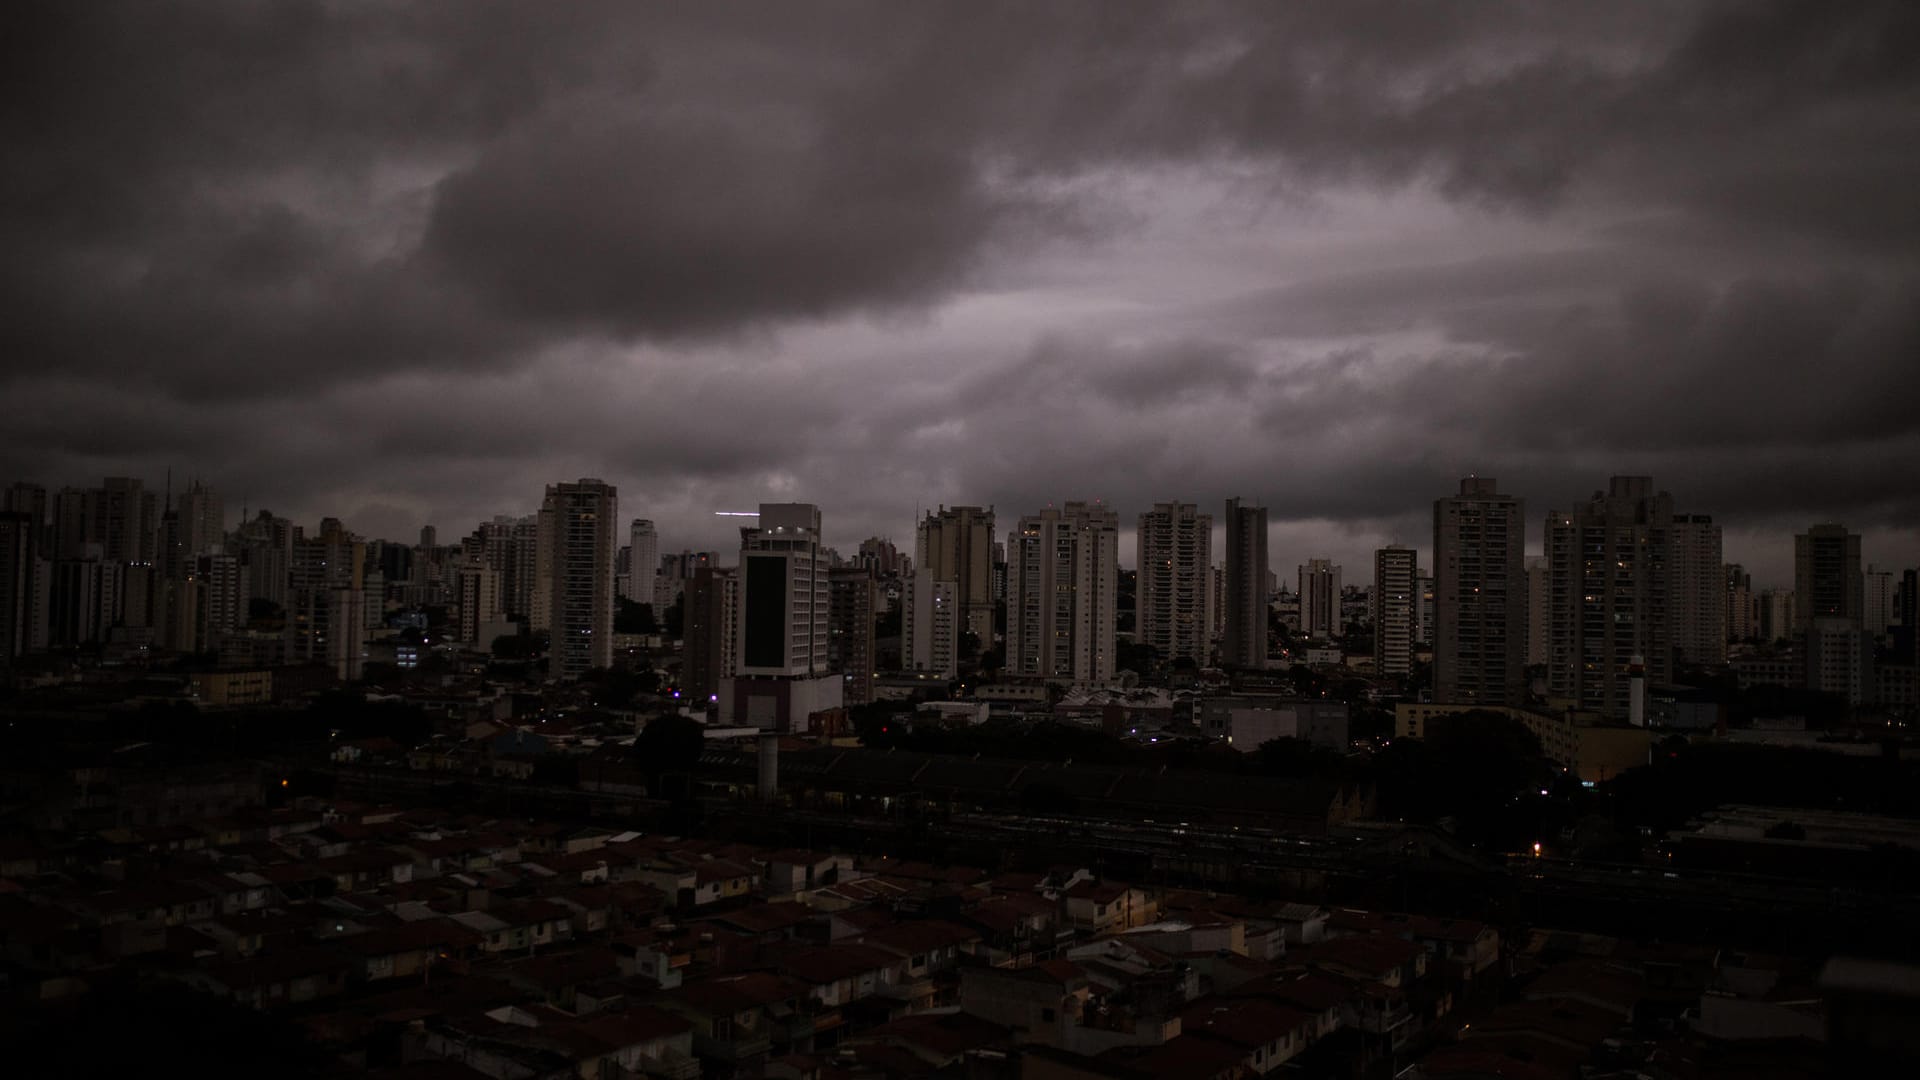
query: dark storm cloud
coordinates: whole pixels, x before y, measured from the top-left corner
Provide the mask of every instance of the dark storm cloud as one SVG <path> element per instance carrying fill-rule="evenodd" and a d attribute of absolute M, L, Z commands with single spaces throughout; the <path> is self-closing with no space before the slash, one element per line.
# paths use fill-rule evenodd
<path fill-rule="evenodd" d="M 919 300 L 951 286 L 998 218 L 1003 203 L 985 191 L 965 157 L 925 139 L 877 140 L 865 146 L 832 132 L 735 130 L 727 121 L 710 119 L 564 126 L 511 140 L 443 183 L 421 258 L 433 272 L 472 287 L 487 304 L 566 333 L 598 330 L 621 337 L 735 330 L 763 319 L 818 315 Z"/>
<path fill-rule="evenodd" d="M 819 500 L 852 531 L 894 531 L 915 500 L 1025 505 L 1092 494 L 1122 505 L 1244 492 L 1327 530 L 1398 531 L 1461 472 L 1498 470 L 1542 506 L 1582 496 L 1612 471 L 1650 471 L 1694 506 L 1771 521 L 1833 513 L 1912 529 L 1920 504 L 1905 484 L 1920 345 L 1920 6 L 1909 3 L 1329 4 L 343 4 L 291 2 L 14 3 L 1 16 L 0 387 L 46 407 L 0 434 L 5 471 L 58 483 L 180 460 L 318 515 L 346 503 L 386 517 L 524 510 L 544 479 L 604 473 L 663 522 L 762 494 Z"/>

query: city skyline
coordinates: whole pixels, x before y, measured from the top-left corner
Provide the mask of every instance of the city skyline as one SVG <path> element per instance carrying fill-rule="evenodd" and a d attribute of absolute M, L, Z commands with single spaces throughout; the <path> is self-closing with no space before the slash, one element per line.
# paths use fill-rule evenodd
<path fill-rule="evenodd" d="M 1850 521 L 1809 521 L 1788 524 L 1778 534 L 1727 521 L 1723 526 L 1726 537 L 1740 537 L 1743 547 L 1726 540 L 1723 563 L 1741 566 L 1751 577 L 1753 591 L 1793 589 L 1795 582 L 1795 537 L 1811 526 L 1837 524 L 1854 533 L 1863 553 L 1861 565 L 1900 566 L 1912 561 L 1916 550 L 1902 533 L 1865 532 Z M 1403 537 L 1397 533 L 1372 547 L 1365 547 L 1365 534 L 1345 533 L 1344 539 L 1310 550 L 1299 542 L 1298 523 L 1268 521 L 1269 550 L 1274 566 L 1318 560 L 1341 566 L 1345 552 L 1345 563 L 1371 567 L 1377 549 L 1400 545 L 1417 551 L 1420 570 L 1430 574 L 1433 550 L 1430 519 L 1426 536 Z M 502 518 L 529 518 L 539 510 L 542 497 L 535 495 L 522 507 L 504 508 L 469 522 L 412 523 L 388 535 L 363 531 L 343 516 L 321 510 L 310 517 L 284 513 L 270 501 L 243 506 L 249 517 L 266 510 L 314 533 L 318 524 L 334 519 L 363 539 L 410 545 L 423 528 L 443 536 L 448 547 Z M 672 534 L 657 532 L 651 537 L 661 557 L 681 552 L 711 551 L 727 559 L 737 545 L 739 523 L 749 512 L 734 510 L 708 513 L 706 529 Z M 1167 501 L 1209 505 L 1208 501 L 1177 494 L 1135 509 L 1099 499 L 1082 500 L 1067 496 L 1015 511 L 1002 506 L 1001 514 L 1032 512 L 1061 506 L 1070 501 L 1089 501 L 1120 514 L 1118 566 L 1124 570 L 1137 570 L 1137 514 Z M 891 540 L 911 553 L 915 525 L 941 508 L 921 505 L 918 518 L 908 518 L 905 529 L 859 533 L 828 529 L 825 546 L 852 560 L 860 545 L 870 539 Z M 242 509 L 205 477 L 199 477 L 188 491 L 174 492 L 176 498 L 204 489 L 224 505 L 224 518 L 229 534 L 243 526 Z M 1545 510 L 1534 509 L 1525 517 L 1527 558 L 1544 557 Z M 49 501 L 64 488 L 90 491 L 116 475 L 54 485 L 34 478 L 0 478 L 0 484 L 24 483 L 44 488 Z M 1223 566 L 1226 526 L 1216 520 L 1210 532 L 1215 567 Z M 648 508 L 631 506 L 622 511 L 618 532 L 623 540 L 632 524 L 653 519 L 640 517 Z M 1568 496 L 1562 501 L 1571 505 L 1603 492 L 1613 476 L 1601 476 L 1581 496 Z M 165 489 L 138 475 L 149 495 L 164 496 Z M 1280 574 L 1281 591 L 1295 592 L 1294 574 Z M 1006 540 L 1006 529 L 996 527 L 995 542 Z M 1661 477 L 1654 476 L 1654 487 L 1669 490 Z M 1258 498 L 1243 499 L 1248 506 L 1264 506 Z M 1372 578 L 1347 580 L 1346 584 L 1366 584 Z M 981 499 L 978 505 L 991 508 L 992 503 Z M 830 517 L 834 507 L 821 506 Z"/>
<path fill-rule="evenodd" d="M 1236 493 L 1269 508 L 1276 567 L 1318 557 L 1357 568 L 1388 542 L 1418 543 L 1428 502 L 1467 474 L 1493 475 L 1536 508 L 1573 504 L 1616 475 L 1645 475 L 1724 526 L 1725 553 L 1771 586 L 1790 582 L 1792 534 L 1831 520 L 1867 537 L 1866 562 L 1905 566 L 1920 547 L 1920 499 L 1905 476 L 1920 453 L 1918 227 L 1911 210 L 1920 120 L 1911 4 L 1861 4 L 1425 5 L 1362 20 L 1318 5 L 1055 6 L 984 18 L 978 5 L 857 5 L 782 15 L 721 5 L 520 10 L 334 8 L 274 18 L 215 3 L 83 17 L 69 4 L 28 9 L 11 98 L 33 106 L 8 126 L 21 167 L 5 179 L 6 396 L 19 407 L 0 436 L 0 474 L 57 487 L 110 475 L 203 477 L 228 500 L 394 540 L 530 510 L 527 494 L 558 478 L 601 476 L 658 526 L 666 547 L 727 550 L 728 524 L 709 512 L 794 498 L 822 505 L 847 548 L 870 534 L 910 540 L 917 505 L 996 505 L 1005 516 L 1094 497 L 1121 511 L 1123 563 L 1132 559 L 1132 513 L 1172 498 L 1212 507 Z"/>

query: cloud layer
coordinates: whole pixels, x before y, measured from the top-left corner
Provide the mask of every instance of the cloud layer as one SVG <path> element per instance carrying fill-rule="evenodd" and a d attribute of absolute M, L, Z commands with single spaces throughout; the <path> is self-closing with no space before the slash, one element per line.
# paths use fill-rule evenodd
<path fill-rule="evenodd" d="M 668 545 L 724 545 L 711 510 L 788 497 L 820 502 L 843 548 L 872 533 L 908 537 L 916 505 L 986 501 L 1010 516 L 1067 498 L 1102 497 L 1128 515 L 1157 500 L 1259 497 L 1274 509 L 1277 566 L 1426 536 L 1428 504 L 1468 471 L 1497 475 L 1539 513 L 1583 497 L 1615 472 L 1643 472 L 1736 531 L 1729 554 L 1780 571 L 1789 529 L 1836 517 L 1868 531 L 1883 561 L 1920 562 L 1920 419 L 1920 10 L 1910 3 L 1382 4 L 635 4 L 19 3 L 3 15 L 0 189 L 0 385 L 14 408 L 0 438 L 0 476 L 70 484 L 108 473 L 197 472 L 238 502 L 400 537 L 429 520 L 448 536 L 495 512 L 525 512 L 547 481 L 596 474 L 621 485 L 623 510 L 660 521 Z"/>

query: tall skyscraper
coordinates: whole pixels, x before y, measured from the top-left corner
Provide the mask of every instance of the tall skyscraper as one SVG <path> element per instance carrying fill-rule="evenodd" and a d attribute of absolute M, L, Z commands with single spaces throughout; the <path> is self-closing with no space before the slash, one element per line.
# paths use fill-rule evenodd
<path fill-rule="evenodd" d="M 1434 580 L 1430 573 L 1422 572 L 1416 580 L 1417 618 L 1417 643 L 1431 649 L 1435 640 L 1435 622 L 1437 617 Z"/>
<path fill-rule="evenodd" d="M 1888 637 L 1890 627 L 1894 624 L 1895 603 L 1897 590 L 1896 576 L 1891 572 L 1870 565 L 1863 575 L 1863 606 L 1862 625 L 1870 640 Z"/>
<path fill-rule="evenodd" d="M 28 512 L 0 511 L 0 670 L 10 669 L 17 657 L 29 651 L 37 543 L 41 529 Z"/>
<path fill-rule="evenodd" d="M 742 530 L 741 574 L 742 580 L 740 673 L 773 676 L 814 676 L 826 673 L 830 607 L 830 580 L 821 535 L 821 514 L 812 504 L 761 504 L 758 527 Z"/>
<path fill-rule="evenodd" d="M 958 639 L 961 625 L 955 585 L 949 581 L 936 581 L 926 570 L 914 569 L 907 574 L 902 592 L 902 667 L 910 671 L 931 673 L 950 679 L 958 674 Z"/>
<path fill-rule="evenodd" d="M 1434 505 L 1434 695 L 1442 703 L 1519 705 L 1525 698 L 1524 656 L 1526 619 L 1524 500 L 1498 492 L 1494 478 L 1469 477 L 1461 480 L 1458 495 L 1437 499 Z"/>
<path fill-rule="evenodd" d="M 1873 645 L 1858 620 L 1844 617 L 1825 617 L 1812 620 L 1803 639 L 1806 689 L 1836 696 L 1850 706 L 1858 706 L 1871 700 L 1875 684 Z"/>
<path fill-rule="evenodd" d="M 149 562 L 156 561 L 160 512 L 157 496 L 144 490 L 143 482 L 137 478 L 107 477 L 100 487 L 91 489 L 64 489 L 54 497 L 53 507 L 56 554 L 61 558 L 85 557 L 85 545 L 98 545 L 101 557 L 110 563 Z"/>
<path fill-rule="evenodd" d="M 1212 517 L 1191 504 L 1173 502 L 1156 504 L 1152 510 L 1139 515 L 1137 537 L 1136 639 L 1154 648 L 1163 662 L 1184 656 L 1205 667 L 1210 659 L 1211 628 L 1209 622 Z"/>
<path fill-rule="evenodd" d="M 577 679 L 593 669 L 610 667 L 612 661 L 613 595 L 613 563 L 616 544 L 617 490 L 598 479 L 585 478 L 574 483 L 549 484 L 541 514 L 551 536 L 545 575 L 549 585 L 550 675 L 564 679 Z"/>
<path fill-rule="evenodd" d="M 1411 672 L 1414 639 L 1416 634 L 1416 609 L 1417 551 L 1400 545 L 1391 545 L 1375 552 L 1374 583 L 1370 599 L 1374 641 L 1375 673 L 1383 675 L 1405 675 Z"/>
<path fill-rule="evenodd" d="M 505 614 L 511 619 L 530 622 L 534 606 L 533 597 L 539 573 L 535 570 L 540 557 L 538 516 L 534 515 L 515 517 L 502 515 L 480 525 L 477 532 L 487 565 L 500 574 L 500 603 Z M 426 566 L 425 560 L 417 560 L 416 567 Z"/>
<path fill-rule="evenodd" d="M 1920 666 L 1920 568 L 1903 570 L 1897 589 L 1890 635 L 1895 664 Z"/>
<path fill-rule="evenodd" d="M 919 522 L 916 532 L 915 567 L 930 572 L 936 580 L 953 581 L 959 598 L 963 631 L 975 635 L 982 649 L 992 646 L 994 631 L 994 512 L 992 507 L 963 506 L 941 507 Z"/>
<path fill-rule="evenodd" d="M 178 497 L 175 509 L 178 514 L 181 544 L 187 557 L 192 558 L 217 553 L 224 549 L 226 536 L 224 504 L 218 494 L 196 480 Z"/>
<path fill-rule="evenodd" d="M 1755 600 L 1756 620 L 1756 635 L 1763 642 L 1776 642 L 1792 637 L 1798 624 L 1796 595 L 1793 590 L 1768 589 L 1761 592 Z"/>
<path fill-rule="evenodd" d="M 828 670 L 841 676 L 843 687 L 843 701 L 847 706 L 872 702 L 875 659 L 874 572 L 867 567 L 838 567 L 829 572 L 830 590 L 828 655 Z"/>
<path fill-rule="evenodd" d="M 1725 570 L 1726 638 L 1731 642 L 1744 642 L 1758 634 L 1758 615 L 1750 575 L 1741 564 L 1727 564 Z"/>
<path fill-rule="evenodd" d="M 1010 675 L 1036 677 L 1082 685 L 1106 683 L 1114 676 L 1118 578 L 1118 515 L 1099 503 L 1069 502 L 1061 509 L 1052 508 L 1021 518 L 1017 529 L 1008 536 L 1009 587 L 1006 670 Z"/>
<path fill-rule="evenodd" d="M 1672 645 L 1683 662 L 1710 667 L 1725 665 L 1727 654 L 1725 575 L 1721 528 L 1706 514 L 1675 514 L 1671 534 L 1669 609 L 1672 631 Z"/>
<path fill-rule="evenodd" d="M 769 730 L 804 731 L 812 714 L 843 705 L 843 680 L 829 668 L 831 593 L 828 559 L 821 537 L 821 512 L 813 504 L 761 504 L 757 526 L 743 529 L 740 569 L 737 676 L 722 691 L 723 713 L 735 721 Z"/>
<path fill-rule="evenodd" d="M 1222 664 L 1231 667 L 1258 669 L 1266 666 L 1269 589 L 1267 508 L 1242 505 L 1239 497 L 1227 499 L 1224 512 L 1225 536 L 1225 601 Z"/>
<path fill-rule="evenodd" d="M 1596 492 L 1585 507 L 1569 512 L 1552 511 L 1547 517 L 1546 543 L 1551 579 L 1549 691 L 1609 720 L 1624 721 L 1630 716 L 1632 668 L 1639 657 L 1649 686 L 1672 682 L 1674 663 L 1673 577 L 1673 514 L 1671 494 L 1655 491 L 1649 477 L 1613 476 L 1606 492 Z"/>
<path fill-rule="evenodd" d="M 1527 616 L 1526 665 L 1546 665 L 1549 652 L 1549 612 L 1551 596 L 1549 562 L 1545 556 L 1529 556 L 1524 559 L 1527 594 Z"/>
<path fill-rule="evenodd" d="M 683 692 L 696 702 L 716 700 L 724 682 L 735 678 L 737 665 L 737 625 L 739 617 L 739 579 L 736 568 L 700 567 L 684 589 L 683 631 L 684 645 Z"/>
<path fill-rule="evenodd" d="M 199 584 L 196 597 L 196 631 L 199 651 L 215 651 L 228 634 L 234 633 L 246 624 L 247 606 L 245 570 L 237 556 L 215 551 L 193 559 L 193 574 Z"/>
<path fill-rule="evenodd" d="M 887 578 L 903 573 L 910 568 L 911 560 L 902 556 L 890 540 L 878 537 L 870 537 L 860 543 L 856 560 L 858 564 L 872 569 L 878 577 Z"/>
<path fill-rule="evenodd" d="M 1795 628 L 1803 637 L 1814 619 L 1842 619 L 1860 622 L 1864 614 L 1864 583 L 1861 571 L 1860 536 L 1849 532 L 1842 524 L 1815 524 L 1795 538 Z"/>
<path fill-rule="evenodd" d="M 626 596 L 630 600 L 651 605 L 655 603 L 657 577 L 660 567 L 660 558 L 658 534 L 653 522 L 647 519 L 634 519 L 630 527 L 629 562 L 628 566 L 629 584 Z M 657 621 L 666 615 L 663 609 L 655 609 L 654 614 Z"/>
<path fill-rule="evenodd" d="M 492 643 L 484 639 L 487 625 L 505 620 L 502 605 L 501 574 L 487 563 L 483 557 L 458 565 L 455 569 L 455 598 L 458 611 L 458 639 L 477 649 L 487 650 Z"/>
<path fill-rule="evenodd" d="M 35 533 L 35 546 L 42 558 L 49 554 L 53 541 L 49 520 L 50 501 L 47 489 L 43 485 L 27 482 L 14 482 L 0 496 L 0 511 L 23 514 L 27 516 Z"/>
<path fill-rule="evenodd" d="M 1310 559 L 1308 563 L 1297 566 L 1298 593 L 1300 600 L 1301 630 L 1308 637 L 1321 640 L 1330 640 L 1342 634 L 1345 629 L 1341 618 L 1342 568 L 1326 559 Z"/>

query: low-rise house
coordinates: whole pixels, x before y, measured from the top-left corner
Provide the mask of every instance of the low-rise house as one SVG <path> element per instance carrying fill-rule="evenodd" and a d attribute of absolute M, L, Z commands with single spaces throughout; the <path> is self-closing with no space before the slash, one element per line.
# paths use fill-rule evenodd
<path fill-rule="evenodd" d="M 969 967 L 961 969 L 960 1004 L 962 1011 L 1010 1029 L 1016 1042 L 1065 1047 L 1068 1043 L 1067 1030 L 1078 1023 L 1093 992 L 1089 978 L 1076 964 L 1062 958 L 1019 969 Z"/>
<path fill-rule="evenodd" d="M 1209 998 L 1195 1003 L 1181 1015 L 1183 1036 L 1214 1040 L 1236 1048 L 1242 1055 L 1242 1063 L 1255 1074 L 1267 1075 L 1303 1051 L 1314 1041 L 1317 1024 L 1314 1015 L 1259 998 Z"/>
<path fill-rule="evenodd" d="M 1087 882 L 1078 883 L 1062 894 L 1067 923 L 1075 929 L 1097 934 L 1117 932 L 1150 923 L 1157 913 L 1157 908 L 1145 890 L 1117 882 Z"/>
<path fill-rule="evenodd" d="M 658 930 L 632 930 L 617 936 L 609 943 L 609 947 L 623 975 L 646 980 L 662 990 L 671 990 L 682 985 L 684 971 L 691 965 L 691 952 L 678 945 L 671 933 Z"/>
<path fill-rule="evenodd" d="M 542 1006 L 501 1006 L 479 1014 L 440 1018 L 426 1025 L 421 1045 L 427 1053 L 464 1063 L 466 1067 L 497 1080 L 573 1077 L 583 1080 L 615 1080 L 643 1074 L 674 1080 L 695 1080 L 700 1074 L 700 1063 L 692 1057 L 692 1025 L 682 1018 L 644 1005 L 582 1019 Z"/>
<path fill-rule="evenodd" d="M 811 1048 L 815 1027 L 811 1012 L 801 1008 L 802 986 L 765 972 L 748 975 L 706 980 L 685 985 L 679 991 L 656 1002 L 659 1007 L 683 1017 L 692 1023 L 692 1051 L 723 1074 L 750 1069 L 765 1061 L 774 1047 L 776 1033 L 786 1045 L 796 1045 L 795 1036 L 804 1028 L 806 1050 Z M 826 1030 L 837 1024 L 837 1015 Z"/>
<path fill-rule="evenodd" d="M 1314 974 L 1301 969 L 1290 969 L 1242 984 L 1230 992 L 1233 997 L 1257 997 L 1272 1000 L 1313 1017 L 1312 1041 L 1319 1041 L 1341 1028 L 1346 1012 L 1358 1010 L 1359 990 L 1350 981 Z"/>
<path fill-rule="evenodd" d="M 906 1052 L 928 1071 L 949 1069 L 961 1065 L 969 1056 L 983 1052 L 1004 1052 L 1012 1047 L 1009 1029 L 963 1012 L 931 1012 L 906 1016 L 848 1038 L 844 1045 L 853 1049 L 857 1059 L 866 1047 L 890 1047 Z"/>
<path fill-rule="evenodd" d="M 482 939 L 478 932 L 451 919 L 432 919 L 372 930 L 335 939 L 335 947 L 355 960 L 354 977 L 368 981 L 427 977 L 430 970 L 442 964 L 459 970 L 482 949 Z"/>
<path fill-rule="evenodd" d="M 183 973 L 182 980 L 242 1005 L 258 1009 L 269 1009 L 304 1004 L 344 993 L 352 960 L 332 950 L 312 947 L 264 953 Z"/>
<path fill-rule="evenodd" d="M 860 943 L 891 953 L 900 963 L 899 978 L 885 993 L 906 1003 L 916 1011 L 952 1005 L 957 1001 L 957 979 L 954 974 L 963 953 L 970 953 L 981 939 L 977 930 L 937 920 L 916 920 L 882 928 L 859 939 Z"/>
<path fill-rule="evenodd" d="M 205 890 L 184 882 L 150 881 L 125 886 L 105 892 L 67 896 L 60 904 L 87 922 L 102 926 L 139 922 L 178 926 L 187 925 L 213 918 L 220 908 L 217 898 Z"/>
<path fill-rule="evenodd" d="M 1331 913 L 1327 908 L 1316 905 L 1297 903 L 1287 903 L 1272 911 L 1272 919 L 1282 929 L 1285 942 L 1292 947 L 1317 943 L 1326 937 Z"/>
<path fill-rule="evenodd" d="M 1110 1049 L 1100 1054 L 1098 1064 L 1116 1071 L 1095 1073 L 1086 1071 L 1040 1071 L 1038 1077 L 1077 1077 L 1112 1076 L 1134 1080 L 1242 1080 L 1250 1074 L 1237 1048 L 1222 1042 L 1194 1037 L 1177 1037 L 1160 1044 L 1123 1046 Z"/>
<path fill-rule="evenodd" d="M 501 902 L 493 904 L 487 911 L 462 912 L 451 916 L 452 920 L 481 935 L 483 952 L 491 953 L 520 952 L 571 939 L 572 933 L 570 914 L 565 907 L 548 901 L 537 900 L 520 903 Z"/>
<path fill-rule="evenodd" d="M 854 863 L 850 856 L 819 853 L 789 849 L 772 853 L 763 859 L 763 882 L 769 897 L 781 897 L 836 883 L 842 874 L 851 872 Z"/>
<path fill-rule="evenodd" d="M 812 909 L 793 901 L 778 901 L 771 903 L 750 905 L 726 912 L 704 917 L 703 922 L 722 926 L 764 943 L 796 940 L 802 936 L 802 930 L 817 921 L 819 917 Z"/>
<path fill-rule="evenodd" d="M 1172 955 L 1224 952 L 1240 956 L 1247 956 L 1244 921 L 1208 914 L 1197 914 L 1189 918 L 1167 919 L 1126 930 L 1122 935 L 1127 939 Z"/>
<path fill-rule="evenodd" d="M 1033 962 L 1052 958 L 1057 948 L 1072 941 L 1072 932 L 1061 923 L 1060 905 L 1031 892 L 1016 892 L 1003 895 L 997 894 L 958 916 L 958 920 L 981 930 L 982 940 L 975 953 L 994 966 L 1024 966 Z"/>
<path fill-rule="evenodd" d="M 1342 976 L 1364 982 L 1376 982 L 1389 987 L 1400 988 L 1425 975 L 1427 955 L 1425 949 L 1411 942 L 1385 934 L 1370 934 L 1328 940 L 1306 951 L 1307 961 L 1312 965 Z"/>
<path fill-rule="evenodd" d="M 884 949 L 854 943 L 824 947 L 802 947 L 781 958 L 778 965 L 781 971 L 804 985 L 808 996 L 826 1008 L 839 1008 L 886 991 L 898 980 L 904 964 L 899 955 Z"/>
<path fill-rule="evenodd" d="M 702 859 L 695 866 L 695 891 L 694 902 L 696 906 L 744 898 L 751 895 L 757 876 L 751 867 L 728 859 Z"/>
<path fill-rule="evenodd" d="M 214 896 L 220 914 L 231 914 L 265 908 L 277 898 L 277 891 L 265 877 L 249 871 L 238 871 L 191 877 L 187 882 L 208 892 Z"/>

